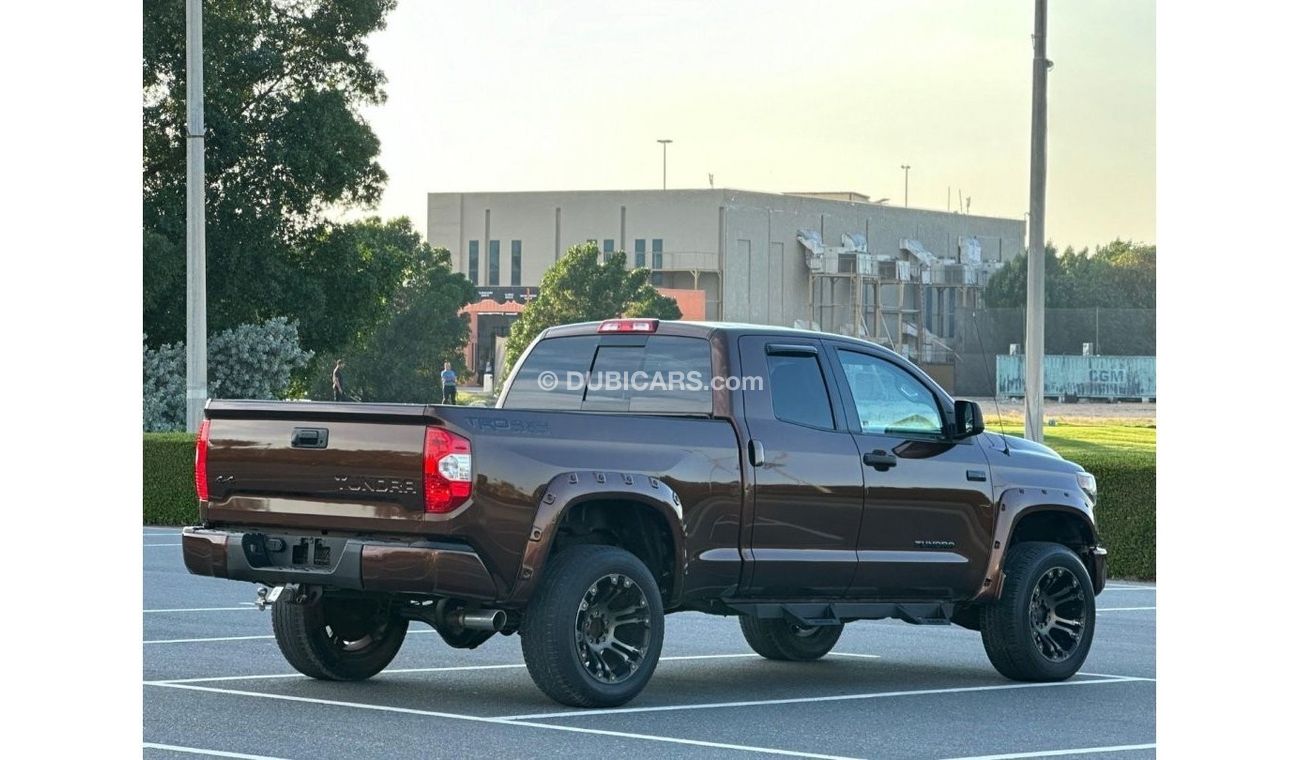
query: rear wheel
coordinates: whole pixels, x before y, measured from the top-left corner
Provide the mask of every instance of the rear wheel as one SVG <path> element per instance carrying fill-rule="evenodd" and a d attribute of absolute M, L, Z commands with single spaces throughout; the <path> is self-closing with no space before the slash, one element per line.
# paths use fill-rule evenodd
<path fill-rule="evenodd" d="M 986 652 L 993 666 L 1006 677 L 1022 681 L 1054 681 L 1068 679 L 1080 669 L 1090 650 L 1095 624 L 1095 601 L 1091 579 L 1080 558 L 1063 545 L 1046 542 L 1025 542 L 1011 547 L 1005 563 L 1005 581 L 1001 598 L 982 610 L 981 631 Z"/>
<path fill-rule="evenodd" d="M 279 600 L 272 607 L 272 620 L 276 641 L 289 664 L 304 675 L 323 680 L 364 680 L 382 671 L 394 658 L 402 645 L 408 624 L 408 620 L 393 615 L 386 600 L 380 599 L 333 598 L 326 596 L 312 604 L 295 604 Z"/>
<path fill-rule="evenodd" d="M 523 653 L 527 669 L 537 686 L 558 703 L 579 707 L 608 707 L 622 704 L 639 694 L 651 677 L 659 659 L 664 631 L 662 599 L 653 575 L 636 556 L 620 548 L 602 545 L 577 545 L 563 550 L 548 561 L 545 573 L 527 608 L 520 630 Z"/>
<path fill-rule="evenodd" d="M 842 634 L 843 625 L 803 626 L 791 623 L 783 619 L 763 619 L 743 614 L 740 618 L 741 630 L 747 642 L 756 653 L 768 659 L 791 661 L 809 661 L 818 659 L 830 652 Z"/>

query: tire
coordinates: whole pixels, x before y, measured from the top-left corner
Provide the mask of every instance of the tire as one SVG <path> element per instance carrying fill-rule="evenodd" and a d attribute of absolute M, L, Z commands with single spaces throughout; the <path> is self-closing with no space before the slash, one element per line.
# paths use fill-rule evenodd
<path fill-rule="evenodd" d="M 1095 600 L 1090 576 L 1078 556 L 1063 545 L 1046 542 L 1025 542 L 1011 547 L 1004 564 L 1005 580 L 1000 600 L 984 607 L 981 613 L 981 633 L 985 649 L 991 663 L 1004 677 L 1019 681 L 1060 681 L 1071 677 L 1080 669 L 1090 650 L 1096 622 Z"/>
<path fill-rule="evenodd" d="M 566 548 L 549 560 L 540 583 L 528 605 L 520 629 L 522 651 L 528 671 L 536 685 L 553 700 L 573 707 L 610 707 L 623 704 L 641 692 L 653 674 L 661 652 L 664 630 L 663 604 L 655 578 L 636 556 L 620 548 L 604 545 L 579 545 Z"/>
<path fill-rule="evenodd" d="M 826 655 L 837 643 L 842 633 L 843 625 L 805 627 L 792 624 L 783 619 L 763 619 L 746 615 L 740 615 L 740 626 L 745 639 L 754 651 L 764 658 L 783 661 L 813 661 Z"/>
<path fill-rule="evenodd" d="M 387 602 L 377 599 L 358 599 L 336 600 L 327 596 L 312 604 L 296 604 L 280 601 L 272 606 L 273 629 L 278 646 L 288 663 L 301 673 L 314 679 L 348 681 L 365 680 L 382 671 L 394 658 L 402 645 L 408 626 L 408 620 L 389 614 Z"/>

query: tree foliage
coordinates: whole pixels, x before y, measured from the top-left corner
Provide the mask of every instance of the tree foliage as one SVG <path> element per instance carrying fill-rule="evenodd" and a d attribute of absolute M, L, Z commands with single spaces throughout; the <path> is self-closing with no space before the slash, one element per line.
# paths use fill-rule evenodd
<path fill-rule="evenodd" d="M 1115 240 L 1090 253 L 1087 248 L 1077 251 L 1070 246 L 1058 255 L 1056 248 L 1049 244 L 1046 249 L 1045 268 L 1045 308 L 1155 309 L 1156 303 L 1156 246 Z M 983 295 L 985 305 L 990 308 L 1022 308 L 1026 305 L 1027 283 L 1027 257 L 1022 254 L 1011 261 L 992 277 Z"/>
<path fill-rule="evenodd" d="M 543 277 L 538 297 L 529 304 L 514 323 L 507 339 L 504 376 L 530 342 L 546 328 L 567 323 L 601 320 L 621 316 L 679 319 L 682 313 L 674 300 L 660 294 L 650 283 L 650 272 L 643 268 L 627 270 L 625 251 L 613 253 L 602 263 L 600 251 L 593 242 L 572 246 L 563 258 L 551 267 Z"/>
<path fill-rule="evenodd" d="M 382 28 L 395 0 L 205 0 L 204 11 L 206 164 L 207 182 L 206 228 L 209 322 L 214 331 L 285 315 L 300 321 L 308 348 L 331 350 L 349 333 L 366 329 L 370 305 L 349 308 L 352 294 L 338 287 L 338 280 L 364 270 L 374 283 L 362 283 L 356 304 L 370 297 L 365 288 L 382 291 L 393 269 L 378 260 L 367 240 L 375 231 L 325 223 L 324 212 L 338 207 L 374 205 L 387 178 L 378 163 L 379 143 L 358 108 L 384 101 L 384 75 L 371 63 L 365 37 Z M 146 331 L 155 345 L 185 337 L 185 0 L 145 0 L 143 65 L 144 313 Z M 309 300 L 335 294 L 345 302 Z"/>
<path fill-rule="evenodd" d="M 345 361 L 345 389 L 348 394 L 366 401 L 416 403 L 431 403 L 441 396 L 441 382 L 438 376 L 444 361 L 451 361 L 459 373 L 464 371 L 462 352 L 469 335 L 468 321 L 457 312 L 477 297 L 476 289 L 463 275 L 452 271 L 450 253 L 444 248 L 433 249 L 417 239 L 410 252 L 411 264 L 394 296 L 386 302 L 376 328 L 352 341 L 340 355 Z M 333 360 L 325 356 L 326 361 L 318 363 L 312 395 L 317 398 L 331 398 L 329 369 Z"/>

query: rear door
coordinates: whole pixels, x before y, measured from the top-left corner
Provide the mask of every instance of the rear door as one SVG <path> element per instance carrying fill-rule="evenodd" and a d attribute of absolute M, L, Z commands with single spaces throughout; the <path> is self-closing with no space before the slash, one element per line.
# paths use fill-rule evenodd
<path fill-rule="evenodd" d="M 865 489 L 865 511 L 857 543 L 859 564 L 850 592 L 854 597 L 909 598 L 967 598 L 981 587 L 991 545 L 995 515 L 987 457 L 975 440 L 951 441 L 944 405 L 932 387 L 923 381 L 916 369 L 895 358 L 839 344 L 831 350 L 841 372 L 845 406 L 862 461 Z"/>
<path fill-rule="evenodd" d="M 753 474 L 752 508 L 744 559 L 752 566 L 746 593 L 754 597 L 783 598 L 843 595 L 851 583 L 857 562 L 855 550 L 862 516 L 862 470 L 856 445 L 848 429 L 823 343 L 816 338 L 748 336 L 740 338 L 741 363 L 745 378 L 760 378 L 762 387 L 748 387 L 744 392 L 745 419 L 750 439 L 746 442 Z"/>

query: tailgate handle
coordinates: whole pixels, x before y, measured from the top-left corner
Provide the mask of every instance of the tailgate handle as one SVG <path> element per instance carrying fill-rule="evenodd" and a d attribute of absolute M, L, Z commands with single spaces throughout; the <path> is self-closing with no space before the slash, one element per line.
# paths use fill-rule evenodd
<path fill-rule="evenodd" d="M 321 449 L 326 448 L 328 443 L 328 428 L 294 428 L 290 445 L 294 448 Z"/>

